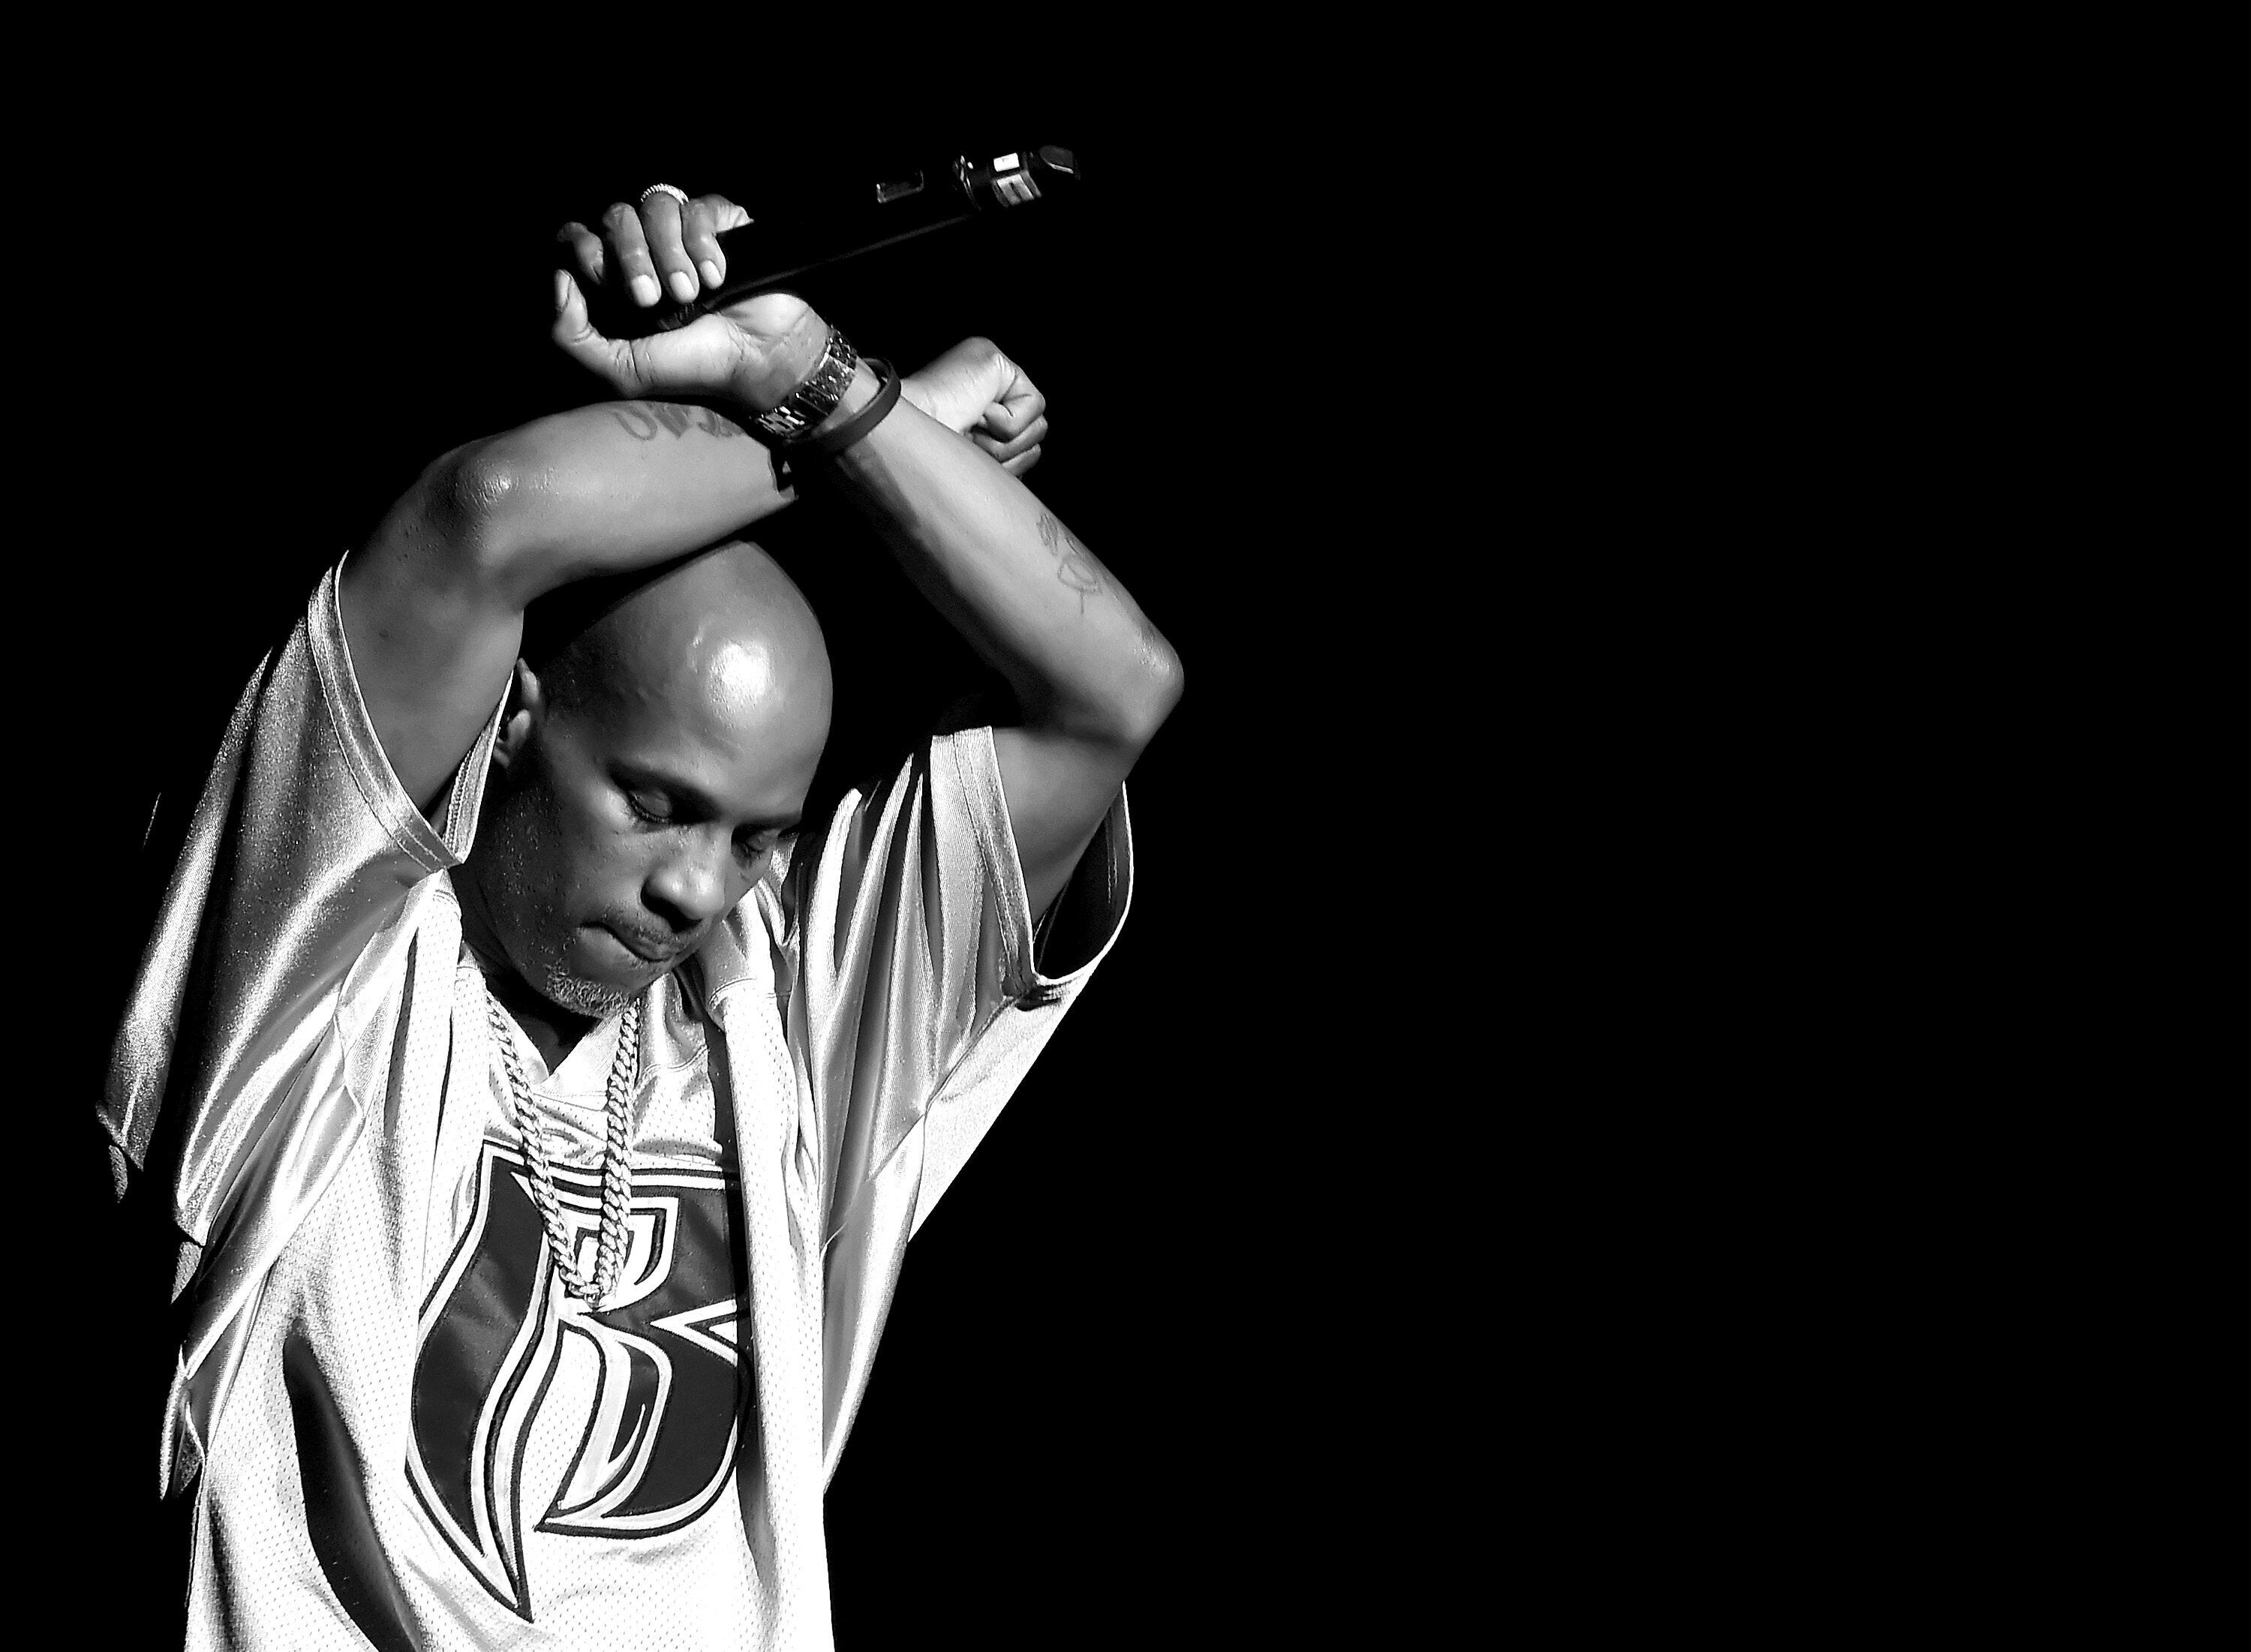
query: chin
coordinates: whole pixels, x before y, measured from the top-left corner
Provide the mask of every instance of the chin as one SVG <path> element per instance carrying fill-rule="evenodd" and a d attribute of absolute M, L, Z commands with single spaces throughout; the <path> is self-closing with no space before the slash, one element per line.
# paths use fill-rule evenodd
<path fill-rule="evenodd" d="M 573 974 L 559 962 L 550 968 L 540 989 L 544 996 L 568 1012 L 600 1019 L 620 1011 L 634 994 L 634 990 Z"/>

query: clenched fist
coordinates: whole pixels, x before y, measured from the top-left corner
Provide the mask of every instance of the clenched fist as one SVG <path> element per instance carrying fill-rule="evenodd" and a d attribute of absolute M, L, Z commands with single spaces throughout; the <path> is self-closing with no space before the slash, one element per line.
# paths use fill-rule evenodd
<path fill-rule="evenodd" d="M 706 195 L 682 204 L 660 192 L 638 207 L 614 203 L 602 217 L 600 235 L 573 221 L 557 238 L 569 247 L 578 273 L 556 272 L 554 339 L 559 347 L 627 397 L 716 397 L 734 399 L 760 412 L 777 407 L 818 363 L 829 329 L 803 300 L 785 293 L 759 294 L 671 332 L 627 341 L 607 339 L 593 327 L 579 283 L 620 288 L 640 308 L 653 308 L 664 294 L 682 303 L 724 282 L 726 260 L 716 236 L 751 223 L 747 211 L 720 196 Z"/>
<path fill-rule="evenodd" d="M 1044 397 L 1026 374 L 991 341 L 976 336 L 959 343 L 902 382 L 901 395 L 934 419 L 966 436 L 1013 474 L 1021 475 L 1037 463 L 1049 425 Z"/>

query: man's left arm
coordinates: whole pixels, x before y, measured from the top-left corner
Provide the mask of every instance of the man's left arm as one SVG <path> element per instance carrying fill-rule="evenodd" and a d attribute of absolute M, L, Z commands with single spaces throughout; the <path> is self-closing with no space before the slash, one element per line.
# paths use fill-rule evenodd
<path fill-rule="evenodd" d="M 1061 892 L 1136 760 L 1181 696 L 1184 677 L 1179 657 L 1113 574 L 1001 461 L 1035 447 L 1045 432 L 1044 403 L 1026 377 L 988 341 L 969 340 L 930 370 L 980 373 L 992 389 L 984 429 L 996 446 L 991 453 L 904 402 L 834 461 L 832 486 L 866 517 L 891 548 L 907 575 L 1013 688 L 1022 721 L 994 731 L 996 753 L 1032 914 L 1039 915 Z M 866 368 L 844 404 L 848 410 L 875 395 L 876 380 Z"/>

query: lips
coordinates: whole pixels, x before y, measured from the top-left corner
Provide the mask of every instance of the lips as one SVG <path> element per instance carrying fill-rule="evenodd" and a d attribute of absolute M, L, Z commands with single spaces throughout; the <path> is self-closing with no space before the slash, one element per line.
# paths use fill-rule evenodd
<path fill-rule="evenodd" d="M 592 926 L 645 963 L 661 967 L 675 964 L 689 950 L 685 945 L 644 937 L 606 923 Z"/>

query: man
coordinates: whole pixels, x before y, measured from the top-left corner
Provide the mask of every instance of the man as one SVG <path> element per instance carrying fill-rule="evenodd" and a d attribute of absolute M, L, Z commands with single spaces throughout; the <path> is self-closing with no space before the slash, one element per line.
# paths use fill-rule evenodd
<path fill-rule="evenodd" d="M 717 232 L 748 221 L 730 202 L 659 189 L 564 235 L 580 277 L 557 276 L 555 339 L 628 400 L 557 416 L 444 456 L 315 593 L 304 619 L 251 684 L 225 736 L 121 1030 L 104 1114 L 123 1176 L 164 1178 L 180 1233 L 184 1332 L 164 1434 L 167 1489 L 196 1498 L 188 1637 L 191 1647 L 824 1646 L 830 1641 L 821 1500 L 863 1390 L 904 1247 L 1109 945 L 1131 891 L 1122 781 L 1180 694 L 1179 662 L 1121 588 L 1021 482 L 1045 434 L 1042 397 L 1005 356 L 976 340 L 896 384 L 799 300 L 773 294 L 630 345 L 589 323 L 586 288 L 686 298 L 725 279 Z M 918 584 L 1014 689 L 1011 725 L 947 729 L 823 820 L 802 818 L 828 724 L 831 681 L 818 622 L 777 565 L 734 534 L 788 500 L 755 426 L 799 477 L 865 515 Z"/>

